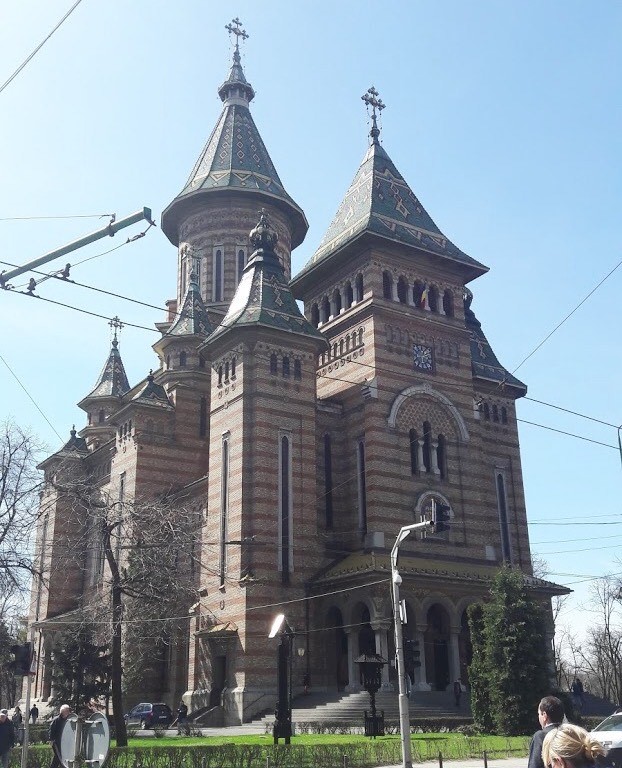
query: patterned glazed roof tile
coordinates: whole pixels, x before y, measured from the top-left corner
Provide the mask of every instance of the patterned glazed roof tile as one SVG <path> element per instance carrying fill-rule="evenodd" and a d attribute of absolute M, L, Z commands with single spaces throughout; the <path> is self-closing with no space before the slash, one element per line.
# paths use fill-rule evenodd
<path fill-rule="evenodd" d="M 219 89 L 219 94 L 225 105 L 217 123 L 179 195 L 173 200 L 162 214 L 162 229 L 174 243 L 178 236 L 176 230 L 178 215 L 185 202 L 209 192 L 232 191 L 268 196 L 276 204 L 282 203 L 291 217 L 294 227 L 292 242 L 294 247 L 302 242 L 308 228 L 304 213 L 285 190 L 251 115 L 249 105 L 254 95 L 254 91 L 246 79 L 236 50 L 229 77 Z"/>
<path fill-rule="evenodd" d="M 196 275 L 192 272 L 186 293 L 183 300 L 181 309 L 172 325 L 167 332 L 167 336 L 181 336 L 194 335 L 206 337 L 214 330 L 209 319 L 208 313 L 200 293 L 200 289 L 196 279 Z"/>
<path fill-rule="evenodd" d="M 481 324 L 470 307 L 470 298 L 465 304 L 465 321 L 469 334 L 473 377 L 479 378 L 505 385 L 518 390 L 523 397 L 527 392 L 527 386 L 503 367 L 498 360 L 481 328 Z"/>
<path fill-rule="evenodd" d="M 159 384 L 155 383 L 153 375 L 151 371 L 145 383 L 133 397 L 132 402 L 152 405 L 158 407 L 172 410 L 173 407 L 163 386 Z"/>
<path fill-rule="evenodd" d="M 304 274 L 336 252 L 363 232 L 370 232 L 394 241 L 426 250 L 448 259 L 469 266 L 476 275 L 485 273 L 488 268 L 461 251 L 442 233 L 403 178 L 382 146 L 372 143 L 351 185 L 315 254 L 295 279 Z"/>
<path fill-rule="evenodd" d="M 251 233 L 251 242 L 256 248 L 246 266 L 235 294 L 223 321 L 209 339 L 214 339 L 232 327 L 261 325 L 267 327 L 318 339 L 326 343 L 323 336 L 302 314 L 291 292 L 282 267 L 274 250 L 277 236 L 268 223 L 266 217 L 262 214 L 258 225 Z"/>
<path fill-rule="evenodd" d="M 93 390 L 89 393 L 85 399 L 89 398 L 104 397 L 122 397 L 130 388 L 118 347 L 118 342 L 116 338 L 112 342 L 111 349 L 108 358 Z"/>

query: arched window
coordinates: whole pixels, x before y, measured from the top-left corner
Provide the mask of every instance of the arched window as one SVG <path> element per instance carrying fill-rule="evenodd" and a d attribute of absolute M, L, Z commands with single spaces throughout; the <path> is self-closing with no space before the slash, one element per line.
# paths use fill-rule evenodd
<path fill-rule="evenodd" d="M 367 534 L 367 519 L 366 496 L 366 475 L 365 452 L 365 444 L 364 439 L 359 439 L 357 446 L 357 459 L 358 481 L 358 501 L 359 523 L 359 529 L 362 535 Z"/>
<path fill-rule="evenodd" d="M 128 434 L 131 435 L 132 429 L 132 420 L 130 419 L 128 423 Z"/>
<path fill-rule="evenodd" d="M 327 297 L 323 297 L 321 305 L 320 319 L 322 323 L 328 322 L 330 315 L 330 303 Z"/>
<path fill-rule="evenodd" d="M 280 470 L 279 487 L 279 569 L 281 573 L 282 582 L 288 585 L 291 566 L 291 522 L 292 510 L 291 485 L 291 449 L 289 436 L 283 435 L 280 441 L 280 447 L 279 466 Z"/>
<path fill-rule="evenodd" d="M 103 423 L 105 420 L 105 412 L 102 408 L 99 412 L 98 417 L 98 421 L 99 423 Z"/>
<path fill-rule="evenodd" d="M 423 294 L 424 290 L 424 286 L 422 282 L 417 280 L 413 286 L 413 302 L 416 308 L 425 308 L 421 305 L 424 303 Z"/>
<path fill-rule="evenodd" d="M 385 271 L 383 273 L 383 297 L 386 299 L 392 299 L 392 278 L 389 272 Z"/>
<path fill-rule="evenodd" d="M 290 360 L 288 356 L 284 356 L 282 362 L 282 373 L 283 377 L 287 377 L 286 378 L 290 376 Z"/>
<path fill-rule="evenodd" d="M 325 525 L 327 529 L 333 528 L 333 498 L 332 475 L 332 462 L 331 439 L 329 434 L 324 434 L 324 468 L 325 490 Z"/>
<path fill-rule="evenodd" d="M 187 363 L 187 354 L 184 350 L 179 353 L 179 367 L 181 368 L 186 367 Z"/>
<path fill-rule="evenodd" d="M 486 401 L 485 403 L 484 401 L 482 409 L 483 411 L 484 419 L 488 421 L 490 420 L 490 410 L 489 405 Z"/>
<path fill-rule="evenodd" d="M 407 303 L 407 296 L 408 286 L 406 281 L 404 277 L 400 276 L 398 280 L 397 287 L 397 293 L 399 302 L 405 304 Z"/>
<path fill-rule="evenodd" d="M 317 328 L 320 322 L 320 317 L 318 305 L 314 303 L 311 308 L 311 322 L 313 326 Z"/>
<path fill-rule="evenodd" d="M 493 422 L 499 422 L 498 406 L 495 404 L 493 404 L 492 409 L 492 418 Z"/>
<path fill-rule="evenodd" d="M 213 299 L 215 302 L 219 302 L 223 300 L 223 258 L 222 251 L 219 247 L 214 250 L 213 275 Z"/>
<path fill-rule="evenodd" d="M 431 430 L 430 423 L 426 421 L 423 425 L 423 459 L 425 470 L 428 473 L 432 471 L 431 453 L 432 449 L 431 442 Z"/>
<path fill-rule="evenodd" d="M 294 361 L 294 379 L 297 380 L 301 380 L 301 360 L 296 358 Z"/>
<path fill-rule="evenodd" d="M 416 429 L 411 429 L 409 432 L 410 456 L 411 470 L 411 474 L 415 475 L 418 471 L 418 435 Z"/>
<path fill-rule="evenodd" d="M 246 262 L 246 252 L 244 248 L 239 248 L 237 254 L 237 282 L 239 283 L 241 279 L 244 269 Z"/>
<path fill-rule="evenodd" d="M 501 416 L 500 416 L 502 425 L 503 424 L 507 424 L 508 422 L 507 408 L 503 405 L 501 408 Z"/>
<path fill-rule="evenodd" d="M 234 355 L 231 360 L 231 377 L 233 380 L 236 376 L 236 358 Z"/>
<path fill-rule="evenodd" d="M 342 307 L 342 302 L 340 290 L 336 288 L 333 294 L 334 312 L 335 317 L 340 314 Z"/>
<path fill-rule="evenodd" d="M 437 441 L 437 463 L 440 473 L 441 479 L 446 479 L 447 475 L 446 446 L 445 436 L 439 433 Z"/>
<path fill-rule="evenodd" d="M 221 478 L 220 511 L 220 537 L 219 568 L 219 576 L 220 586 L 224 586 L 227 567 L 227 550 L 228 522 L 229 484 L 229 432 L 222 436 L 221 455 Z"/>
<path fill-rule="evenodd" d="M 443 294 L 443 309 L 446 316 L 450 317 L 454 317 L 453 294 L 449 289 L 446 289 Z"/>
<path fill-rule="evenodd" d="M 356 348 L 357 342 L 357 336 L 356 331 L 353 331 L 351 335 L 351 344 L 353 349 Z"/>
<path fill-rule="evenodd" d="M 356 277 L 355 286 L 355 300 L 358 302 L 362 301 L 363 297 L 363 276 L 360 272 Z"/>
<path fill-rule="evenodd" d="M 507 511 L 507 501 L 505 489 L 505 481 L 502 473 L 497 473 L 496 482 L 498 502 L 498 506 L 501 534 L 502 555 L 504 562 L 511 562 L 510 534 Z"/>
<path fill-rule="evenodd" d="M 222 386 L 223 378 L 223 367 L 221 364 L 218 369 L 218 386 Z"/>
<path fill-rule="evenodd" d="M 347 354 L 350 350 L 350 336 L 348 333 L 345 337 L 345 350 Z"/>
<path fill-rule="evenodd" d="M 277 355 L 273 352 L 270 357 L 270 373 L 274 375 L 276 375 L 278 371 L 278 366 Z"/>
<path fill-rule="evenodd" d="M 207 400 L 204 396 L 200 398 L 199 430 L 199 437 L 205 437 L 207 433 Z"/>
<path fill-rule="evenodd" d="M 428 297 L 429 307 L 431 311 L 437 313 L 439 308 L 439 295 L 438 290 L 436 286 L 433 285 L 429 287 L 428 293 Z"/>
<path fill-rule="evenodd" d="M 363 330 L 361 327 L 358 332 L 358 342 L 359 346 L 362 346 L 363 344 Z"/>
<path fill-rule="evenodd" d="M 199 368 L 204 369 L 205 367 L 205 358 L 203 354 L 199 354 Z"/>
<path fill-rule="evenodd" d="M 166 358 L 166 366 L 167 370 L 169 370 L 171 366 L 170 363 L 170 356 L 169 354 Z"/>
<path fill-rule="evenodd" d="M 225 378 L 225 382 L 229 381 L 230 369 L 230 365 L 229 361 L 226 361 L 225 366 L 225 372 L 224 376 Z"/>
<path fill-rule="evenodd" d="M 344 292 L 345 298 L 345 306 L 347 309 L 351 307 L 353 303 L 354 299 L 354 295 L 351 283 L 347 281 Z"/>
<path fill-rule="evenodd" d="M 342 337 L 339 342 L 339 355 L 342 356 L 343 356 L 344 352 L 344 340 Z"/>

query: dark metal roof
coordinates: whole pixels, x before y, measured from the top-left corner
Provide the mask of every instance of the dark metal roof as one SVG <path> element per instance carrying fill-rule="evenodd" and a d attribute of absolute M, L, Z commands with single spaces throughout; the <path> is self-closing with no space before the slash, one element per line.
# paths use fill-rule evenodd
<path fill-rule="evenodd" d="M 193 272 L 190 276 L 188 287 L 179 312 L 176 318 L 166 334 L 168 336 L 183 336 L 194 335 L 207 337 L 213 330 L 205 305 L 201 296 L 196 274 Z"/>
<path fill-rule="evenodd" d="M 473 278 L 488 271 L 487 267 L 464 253 L 458 248 L 442 233 L 403 178 L 382 146 L 375 141 L 370 146 L 359 169 L 334 218 L 316 252 L 300 273 L 294 278 L 294 282 L 320 264 L 328 261 L 333 254 L 363 233 L 372 233 L 395 242 L 425 250 L 468 267 Z"/>
<path fill-rule="evenodd" d="M 469 333 L 473 376 L 513 388 L 519 391 L 519 396 L 524 396 L 527 392 L 527 386 L 515 377 L 501 365 L 482 330 L 480 321 L 476 317 L 470 307 L 472 296 L 471 292 L 467 290 L 465 301 L 465 323 Z"/>
<path fill-rule="evenodd" d="M 130 387 L 120 354 L 118 348 L 118 341 L 115 337 L 112 342 L 111 349 L 108 358 L 93 390 L 83 399 L 105 397 L 120 397 L 129 391 Z"/>
<path fill-rule="evenodd" d="M 255 93 L 246 80 L 236 50 L 229 78 L 219 89 L 219 94 L 224 103 L 224 108 L 214 129 L 181 191 L 162 214 L 162 228 L 171 242 L 178 246 L 178 226 L 186 210 L 209 194 L 235 191 L 239 193 L 262 197 L 283 208 L 290 218 L 293 226 L 292 247 L 299 245 L 304 238 L 308 227 L 303 211 L 286 192 L 250 113 L 249 104 Z"/>
<path fill-rule="evenodd" d="M 132 399 L 132 403 L 148 404 L 169 410 L 174 409 L 163 386 L 154 382 L 154 377 L 151 370 L 144 385 Z"/>
<path fill-rule="evenodd" d="M 270 227 L 266 216 L 262 212 L 258 225 L 250 234 L 250 239 L 255 249 L 245 268 L 241 279 L 226 315 L 220 325 L 208 340 L 208 343 L 233 327 L 248 326 L 261 326 L 315 338 L 326 344 L 324 336 L 306 318 L 300 310 L 286 280 L 283 268 L 274 250 L 278 234 Z"/>

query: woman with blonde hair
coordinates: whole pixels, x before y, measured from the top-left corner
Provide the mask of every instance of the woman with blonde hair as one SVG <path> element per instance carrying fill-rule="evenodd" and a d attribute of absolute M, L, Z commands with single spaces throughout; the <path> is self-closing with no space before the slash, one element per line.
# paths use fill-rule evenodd
<path fill-rule="evenodd" d="M 546 736 L 543 743 L 542 754 L 544 765 L 550 768 L 590 768 L 596 764 L 597 759 L 606 754 L 601 744 L 584 729 L 578 726 L 568 723 L 564 723 L 550 731 Z"/>

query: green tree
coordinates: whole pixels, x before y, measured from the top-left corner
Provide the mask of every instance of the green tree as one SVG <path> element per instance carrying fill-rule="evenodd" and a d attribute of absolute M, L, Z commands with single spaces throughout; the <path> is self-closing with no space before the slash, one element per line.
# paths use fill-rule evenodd
<path fill-rule="evenodd" d="M 473 652 L 472 661 L 469 667 L 469 676 L 471 708 L 475 724 L 485 733 L 492 733 L 494 729 L 486 663 L 486 657 L 483 651 L 484 645 L 484 610 L 482 604 L 474 604 L 469 606 L 468 613 L 471 641 Z"/>
<path fill-rule="evenodd" d="M 54 648 L 54 664 L 52 670 L 52 685 L 55 695 L 49 702 L 53 705 L 68 703 L 76 713 L 85 710 L 92 699 L 108 698 L 110 686 L 110 658 L 107 646 L 96 644 L 87 630 L 76 632 L 66 632 L 57 642 Z"/>
<path fill-rule="evenodd" d="M 544 610 L 526 587 L 523 574 L 516 570 L 505 568 L 499 571 L 492 584 L 490 601 L 481 607 L 481 620 L 474 608 L 470 613 L 474 663 L 469 669 L 469 678 L 476 691 L 477 722 L 484 730 L 492 725 L 496 732 L 508 735 L 526 734 L 534 730 L 534 713 L 540 699 L 552 691 L 549 670 L 549 650 L 546 643 Z"/>

